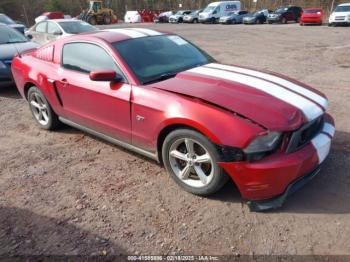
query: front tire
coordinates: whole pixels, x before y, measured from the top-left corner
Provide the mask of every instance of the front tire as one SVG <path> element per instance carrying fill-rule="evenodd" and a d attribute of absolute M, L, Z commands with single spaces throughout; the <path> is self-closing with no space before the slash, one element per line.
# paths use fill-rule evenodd
<path fill-rule="evenodd" d="M 88 16 L 87 19 L 86 19 L 89 24 L 93 25 L 97 25 L 97 20 L 95 16 Z"/>
<path fill-rule="evenodd" d="M 162 158 L 166 169 L 174 181 L 184 190 L 193 194 L 204 196 L 212 194 L 218 191 L 228 181 L 228 177 L 217 163 L 220 161 L 219 155 L 215 145 L 211 143 L 209 139 L 197 132 L 189 129 L 179 129 L 169 134 L 164 141 L 162 151 Z"/>
<path fill-rule="evenodd" d="M 57 128 L 60 124 L 58 117 L 52 109 L 41 90 L 35 86 L 34 86 L 29 89 L 28 94 L 28 100 L 30 109 L 33 116 L 40 128 L 48 130 L 53 130 Z"/>

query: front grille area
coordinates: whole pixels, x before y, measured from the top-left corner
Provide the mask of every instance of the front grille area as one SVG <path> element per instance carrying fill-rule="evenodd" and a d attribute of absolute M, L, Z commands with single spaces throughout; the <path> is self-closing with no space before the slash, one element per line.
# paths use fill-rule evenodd
<path fill-rule="evenodd" d="M 296 131 L 291 134 L 290 140 L 288 144 L 286 152 L 289 153 L 295 152 L 304 146 L 308 143 L 322 130 L 324 123 L 324 116 L 320 116 L 320 117 L 311 122 L 308 123 Z"/>
<path fill-rule="evenodd" d="M 335 20 L 345 20 L 345 16 L 337 16 L 336 15 Z"/>

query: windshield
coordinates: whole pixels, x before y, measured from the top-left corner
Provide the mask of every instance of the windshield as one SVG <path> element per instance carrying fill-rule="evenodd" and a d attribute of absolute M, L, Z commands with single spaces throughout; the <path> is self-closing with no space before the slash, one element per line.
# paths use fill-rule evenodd
<path fill-rule="evenodd" d="M 317 9 L 312 9 L 308 10 L 304 10 L 304 13 L 309 14 L 316 14 L 321 12 L 321 10 Z"/>
<path fill-rule="evenodd" d="M 96 31 L 97 29 L 89 24 L 85 22 L 79 21 L 73 21 L 69 22 L 65 21 L 67 22 L 60 22 L 58 23 L 63 29 L 66 33 L 71 34 L 77 34 L 81 33 L 86 32 Z"/>
<path fill-rule="evenodd" d="M 334 12 L 350 12 L 350 5 L 348 6 L 337 6 Z"/>
<path fill-rule="evenodd" d="M 0 14 L 0 23 L 7 24 L 15 24 L 15 23 L 12 19 L 7 16 L 3 14 Z"/>
<path fill-rule="evenodd" d="M 0 26 L 0 44 L 4 44 L 19 43 L 26 42 L 28 41 L 27 38 L 16 30 L 13 29 L 6 26 Z"/>
<path fill-rule="evenodd" d="M 174 35 L 163 35 L 159 36 L 156 36 L 144 38 L 137 38 L 114 43 L 113 46 L 136 76 L 141 84 L 146 84 L 163 80 L 162 77 L 167 75 L 174 76 L 178 73 L 195 67 L 213 62 L 215 60 L 192 44 L 178 36 Z"/>
<path fill-rule="evenodd" d="M 184 13 L 184 11 L 179 11 L 175 14 L 178 15 L 183 15 Z"/>
<path fill-rule="evenodd" d="M 204 10 L 203 12 L 208 13 L 209 13 L 215 9 L 217 7 L 215 6 L 207 6 Z"/>

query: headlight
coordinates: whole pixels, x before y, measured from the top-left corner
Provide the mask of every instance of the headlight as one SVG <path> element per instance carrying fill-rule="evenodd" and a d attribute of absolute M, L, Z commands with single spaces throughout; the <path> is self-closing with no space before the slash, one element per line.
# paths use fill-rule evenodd
<path fill-rule="evenodd" d="M 1 60 L 0 63 L 0 69 L 6 69 L 7 67 Z"/>
<path fill-rule="evenodd" d="M 243 151 L 247 154 L 256 153 L 267 152 L 272 151 L 277 148 L 278 144 L 280 143 L 281 133 L 279 132 L 270 132 L 266 135 L 258 136 L 257 138 L 250 143 L 248 147 L 246 147 Z"/>

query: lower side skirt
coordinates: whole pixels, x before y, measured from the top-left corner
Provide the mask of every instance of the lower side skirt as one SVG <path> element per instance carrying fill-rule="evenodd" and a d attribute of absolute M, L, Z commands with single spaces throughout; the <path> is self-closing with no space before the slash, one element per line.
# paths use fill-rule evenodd
<path fill-rule="evenodd" d="M 64 118 L 59 116 L 59 120 L 63 123 L 69 126 L 73 127 L 82 131 L 88 133 L 113 144 L 119 146 L 147 157 L 157 161 L 158 163 L 159 161 L 158 157 L 156 153 L 150 152 L 132 145 L 122 141 L 116 139 L 107 135 L 103 134 L 91 129 Z"/>

